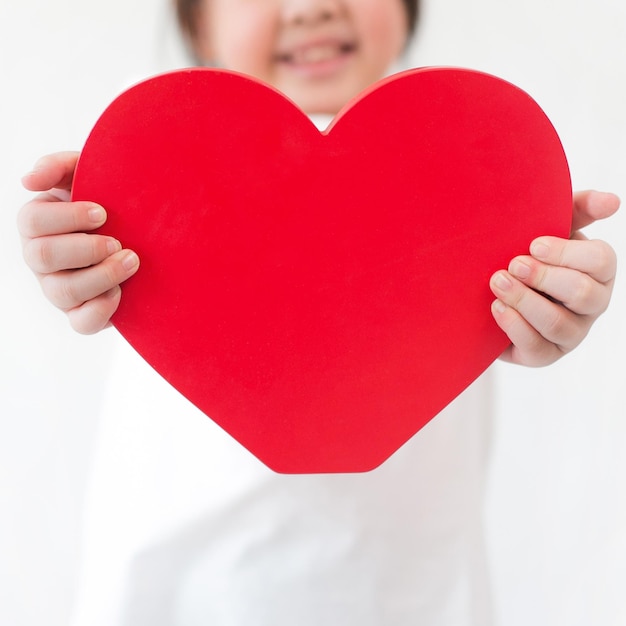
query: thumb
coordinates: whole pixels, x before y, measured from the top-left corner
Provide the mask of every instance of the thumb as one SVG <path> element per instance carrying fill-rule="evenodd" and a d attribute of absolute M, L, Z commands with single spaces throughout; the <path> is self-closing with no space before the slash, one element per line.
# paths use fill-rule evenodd
<path fill-rule="evenodd" d="M 620 205 L 620 199 L 615 194 L 590 190 L 575 193 L 573 200 L 573 208 L 572 233 L 598 220 L 609 217 L 617 211 Z"/>
<path fill-rule="evenodd" d="M 47 191 L 54 188 L 67 190 L 71 189 L 75 169 L 79 154 L 78 152 L 57 152 L 43 157 L 37 161 L 32 171 L 22 177 L 22 183 L 24 187 L 30 191 Z"/>

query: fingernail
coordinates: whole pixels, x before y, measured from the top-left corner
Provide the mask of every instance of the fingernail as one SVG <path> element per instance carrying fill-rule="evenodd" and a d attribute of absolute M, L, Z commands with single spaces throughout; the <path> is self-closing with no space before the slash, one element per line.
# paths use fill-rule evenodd
<path fill-rule="evenodd" d="M 45 157 L 42 157 L 36 161 L 32 167 L 33 168 L 22 177 L 25 178 L 33 175 L 38 173 L 41 170 L 45 163 Z"/>
<path fill-rule="evenodd" d="M 501 314 L 505 312 L 507 307 L 506 306 L 501 300 L 495 300 L 492 304 L 492 309 L 496 312 Z"/>
<path fill-rule="evenodd" d="M 29 176 L 38 173 L 41 169 L 43 165 L 44 158 L 42 157 L 35 162 L 32 168 L 25 176 Z"/>
<path fill-rule="evenodd" d="M 39 172 L 35 169 L 33 169 L 29 171 L 22 175 L 20 180 L 23 181 L 37 174 Z"/>
<path fill-rule="evenodd" d="M 122 247 L 120 243 L 120 242 L 115 239 L 111 238 L 109 238 L 106 243 L 106 247 L 108 255 L 114 254 L 114 253 L 119 251 Z"/>
<path fill-rule="evenodd" d="M 543 259 L 547 257 L 549 253 L 549 247 L 545 243 L 539 242 L 533 242 L 531 245 L 530 251 L 533 256 L 539 259 Z"/>
<path fill-rule="evenodd" d="M 132 252 L 128 252 L 122 260 L 122 265 L 125 270 L 129 272 L 136 268 L 139 264 L 139 259 L 136 253 Z"/>
<path fill-rule="evenodd" d="M 508 277 L 502 272 L 498 272 L 494 278 L 494 282 L 496 287 L 504 291 L 508 290 L 512 287 L 512 283 Z"/>
<path fill-rule="evenodd" d="M 100 224 L 105 221 L 106 217 L 106 213 L 102 207 L 93 207 L 88 210 L 88 217 L 91 222 L 95 224 Z"/>
<path fill-rule="evenodd" d="M 518 260 L 512 260 L 509 270 L 513 275 L 521 279 L 525 279 L 529 277 L 531 272 L 531 268 L 526 264 Z"/>

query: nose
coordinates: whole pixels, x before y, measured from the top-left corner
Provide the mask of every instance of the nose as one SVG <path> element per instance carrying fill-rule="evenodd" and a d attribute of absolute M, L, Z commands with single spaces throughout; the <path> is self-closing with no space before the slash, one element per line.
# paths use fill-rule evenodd
<path fill-rule="evenodd" d="M 282 15 L 283 19 L 286 23 L 299 24 L 313 24 L 330 20 L 338 16 L 342 9 L 342 0 L 283 0 Z"/>

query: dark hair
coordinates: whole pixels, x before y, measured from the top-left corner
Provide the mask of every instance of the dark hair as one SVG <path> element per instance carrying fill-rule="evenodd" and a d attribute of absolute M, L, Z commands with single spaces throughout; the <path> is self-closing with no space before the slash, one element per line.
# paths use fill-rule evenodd
<path fill-rule="evenodd" d="M 193 42 L 197 34 L 197 30 L 196 17 L 198 13 L 198 6 L 202 0 L 175 0 L 175 6 L 178 23 L 183 35 L 189 42 Z M 403 0 L 408 15 L 409 31 L 409 36 L 414 32 L 418 22 L 420 6 L 420 0 Z"/>

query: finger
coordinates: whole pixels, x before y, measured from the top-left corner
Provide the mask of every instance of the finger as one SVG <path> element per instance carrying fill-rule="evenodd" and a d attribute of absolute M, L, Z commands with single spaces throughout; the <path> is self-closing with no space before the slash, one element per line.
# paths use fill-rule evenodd
<path fill-rule="evenodd" d="M 70 189 L 73 179 L 74 172 L 79 155 L 79 152 L 71 152 L 67 151 L 47 155 L 38 160 L 32 170 L 22 177 L 22 183 L 25 188 L 31 191 L 46 191 L 53 188 Z"/>
<path fill-rule="evenodd" d="M 139 259 L 134 251 L 122 250 L 94 266 L 82 269 L 61 271 L 40 276 L 40 283 L 47 298 L 56 306 L 65 311 L 73 309 L 92 299 L 97 297 L 112 289 L 126 280 L 137 271 L 139 264 Z"/>
<path fill-rule="evenodd" d="M 24 205 L 18 213 L 17 222 L 19 232 L 22 237 L 27 239 L 52 235 L 93 230 L 103 225 L 107 217 L 106 212 L 103 207 L 91 202 L 60 202 L 50 194 L 41 194 L 34 200 Z"/>
<path fill-rule="evenodd" d="M 596 317 L 606 310 L 612 290 L 612 282 L 607 284 L 596 281 L 586 273 L 571 269 L 546 265 L 536 262 L 530 257 L 518 257 L 511 262 L 509 269 L 510 274 L 532 289 L 565 306 L 571 311 L 579 315 L 591 315 Z"/>
<path fill-rule="evenodd" d="M 560 303 L 554 302 L 518 280 L 507 271 L 501 270 L 492 277 L 490 285 L 495 296 L 505 305 L 515 310 L 542 338 L 555 345 L 565 352 L 574 348 L 583 338 L 590 323 L 590 318 L 578 316 Z"/>
<path fill-rule="evenodd" d="M 572 232 L 580 229 L 600 219 L 606 218 L 614 214 L 618 209 L 620 205 L 620 199 L 615 194 L 590 190 L 577 192 L 574 195 L 572 228 Z"/>
<path fill-rule="evenodd" d="M 121 297 L 121 288 L 118 286 L 115 287 L 101 295 L 86 302 L 80 306 L 73 309 L 67 312 L 68 318 L 73 329 L 82 334 L 93 334 L 98 332 L 106 327 L 110 324 L 110 319 L 117 309 L 119 305 Z"/>
<path fill-rule="evenodd" d="M 25 242 L 23 248 L 23 256 L 28 266 L 35 272 L 41 274 L 49 274 L 64 270 L 84 268 L 100 263 L 123 248 L 115 238 L 103 236 L 74 233 L 76 234 L 61 235 L 31 239 Z"/>
<path fill-rule="evenodd" d="M 559 359 L 565 353 L 559 346 L 547 340 L 523 318 L 520 313 L 500 300 L 495 300 L 492 305 L 492 314 L 497 324 L 507 335 L 511 341 L 511 345 L 507 349 L 500 357 L 503 360 L 522 365 L 537 367 L 547 365 Z"/>
<path fill-rule="evenodd" d="M 601 283 L 608 283 L 615 278 L 617 264 L 616 253 L 609 244 L 600 240 L 587 240 L 582 234 L 577 232 L 572 240 L 561 239 L 554 237 L 540 237 L 531 243 L 530 250 L 532 257 L 544 264 L 576 270 L 588 275 L 594 280 Z"/>

